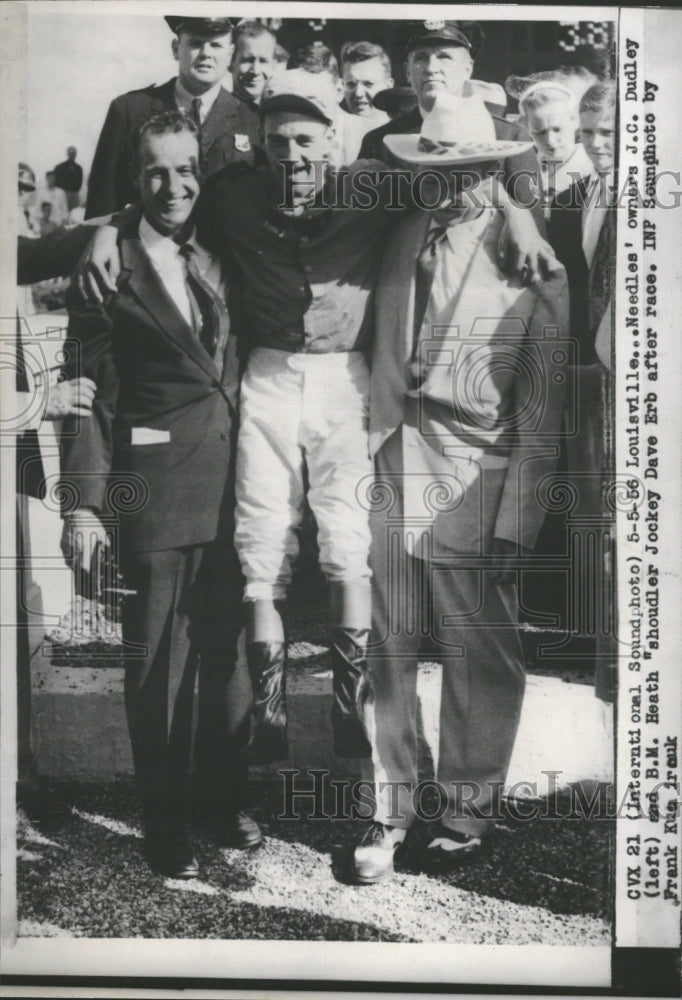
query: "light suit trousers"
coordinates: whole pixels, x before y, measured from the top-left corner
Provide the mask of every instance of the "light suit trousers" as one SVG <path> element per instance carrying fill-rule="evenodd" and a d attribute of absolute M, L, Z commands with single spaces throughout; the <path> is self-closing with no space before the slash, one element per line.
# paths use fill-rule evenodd
<path fill-rule="evenodd" d="M 474 460 L 444 457 L 426 443 L 415 428 L 402 425 L 376 455 L 377 496 L 395 498 L 372 516 L 373 625 L 368 655 L 369 698 L 365 706 L 365 725 L 372 748 L 372 762 L 363 763 L 363 774 L 374 786 L 377 821 L 407 829 L 424 808 L 423 818 L 438 818 L 446 827 L 476 836 L 490 827 L 505 778 L 517 730 L 525 684 L 524 658 L 517 627 L 517 599 L 515 583 L 496 583 L 492 578 L 490 552 L 506 471 L 503 467 L 483 467 Z M 439 746 L 436 776 L 439 797 L 438 816 L 433 816 L 422 799 L 417 768 L 418 711 L 417 676 L 419 647 L 427 634 L 438 646 L 442 669 Z"/>

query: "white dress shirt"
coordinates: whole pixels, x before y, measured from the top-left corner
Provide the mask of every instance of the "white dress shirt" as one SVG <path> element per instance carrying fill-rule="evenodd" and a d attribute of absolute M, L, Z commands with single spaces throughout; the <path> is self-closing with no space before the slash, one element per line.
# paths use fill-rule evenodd
<path fill-rule="evenodd" d="M 607 201 L 612 189 L 614 181 L 613 174 L 601 175 L 595 172 L 590 179 L 587 190 L 587 198 L 582 213 L 582 247 L 588 267 L 592 265 L 605 213 L 608 207 Z M 600 191 L 600 183 L 605 189 Z"/>
<path fill-rule="evenodd" d="M 433 327 L 448 327 L 456 324 L 456 315 L 459 296 L 473 260 L 476 246 L 480 243 L 490 221 L 492 208 L 484 208 L 480 215 L 473 219 L 449 226 L 437 248 L 437 259 L 430 294 L 421 329 L 419 339 L 433 338 Z M 433 218 L 427 235 L 426 242 L 434 229 L 439 227 L 439 223 Z"/>
<path fill-rule="evenodd" d="M 187 323 L 192 326 L 192 312 L 186 282 L 186 264 L 180 252 L 180 246 L 170 237 L 162 235 L 143 217 L 139 226 L 139 235 L 142 245 L 168 293 Z M 193 234 L 185 242 L 193 247 L 195 261 L 198 273 L 222 301 L 225 302 L 225 285 L 224 276 L 219 259 L 214 257 L 200 245 Z"/>
<path fill-rule="evenodd" d="M 143 217 L 139 226 L 139 235 L 142 244 L 165 288 L 188 325 L 192 326 L 192 312 L 186 284 L 185 262 L 180 253 L 180 246 L 170 237 L 160 233 Z"/>
<path fill-rule="evenodd" d="M 540 160 L 540 174 L 539 179 L 543 196 L 548 201 L 568 188 L 577 180 L 591 174 L 593 170 L 593 165 L 581 143 L 576 143 L 573 150 L 566 160 L 560 163 L 553 161 L 547 162 Z"/>
<path fill-rule="evenodd" d="M 338 120 L 335 124 L 340 140 L 342 155 L 342 165 L 350 164 L 357 159 L 364 137 L 368 132 L 390 121 L 388 114 L 377 109 L 370 115 L 362 116 L 350 113 L 340 108 Z"/>
<path fill-rule="evenodd" d="M 178 77 L 175 83 L 175 99 L 179 109 L 191 114 L 192 103 L 195 97 L 198 97 L 200 102 L 200 120 L 202 124 L 205 120 L 219 94 L 222 83 L 219 82 L 201 95 L 193 95 L 186 90 Z"/>

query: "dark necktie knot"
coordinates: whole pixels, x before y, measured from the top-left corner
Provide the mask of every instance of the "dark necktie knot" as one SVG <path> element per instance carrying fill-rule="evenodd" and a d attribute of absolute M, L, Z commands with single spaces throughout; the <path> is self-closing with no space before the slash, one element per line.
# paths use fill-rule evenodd
<path fill-rule="evenodd" d="M 448 226 L 442 225 L 436 225 L 431 228 L 428 233 L 421 251 L 420 252 L 420 258 L 431 258 L 435 257 L 438 246 L 446 235 Z"/>
<path fill-rule="evenodd" d="M 199 131 L 201 125 L 201 99 L 198 97 L 194 97 L 191 102 L 190 111 L 190 116 Z"/>
<path fill-rule="evenodd" d="M 448 227 L 444 225 L 436 225 L 429 229 L 422 247 L 417 257 L 413 328 L 413 339 L 415 346 L 418 342 L 420 333 L 431 292 L 438 259 L 438 249 L 445 237 Z"/>

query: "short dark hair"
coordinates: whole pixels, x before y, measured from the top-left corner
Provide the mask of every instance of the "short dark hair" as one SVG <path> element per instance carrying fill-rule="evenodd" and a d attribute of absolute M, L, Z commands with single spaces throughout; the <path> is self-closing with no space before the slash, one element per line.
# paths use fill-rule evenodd
<path fill-rule="evenodd" d="M 139 167 L 140 159 L 140 151 L 143 140 L 146 135 L 156 135 L 180 133 L 184 131 L 191 133 L 198 140 L 198 130 L 193 120 L 182 110 L 169 110 L 153 115 L 142 122 L 130 133 L 130 149 L 132 161 L 135 167 Z"/>
<path fill-rule="evenodd" d="M 271 36 L 276 47 L 277 41 L 275 33 L 267 26 L 258 21 L 252 20 L 247 20 L 240 23 L 233 29 L 232 37 L 235 53 L 239 42 L 242 37 L 247 38 L 257 38 L 265 36 Z"/>
<path fill-rule="evenodd" d="M 357 41 L 355 42 L 347 42 L 341 47 L 340 60 L 342 70 L 347 63 L 352 64 L 366 61 L 373 58 L 379 59 L 387 72 L 387 76 L 391 76 L 392 69 L 390 60 L 385 50 L 382 46 L 366 41 Z"/>
<path fill-rule="evenodd" d="M 299 68 L 311 73 L 329 72 L 335 82 L 339 80 L 339 64 L 332 50 L 319 40 L 296 47 L 289 60 L 288 69 L 295 69 Z"/>
<path fill-rule="evenodd" d="M 274 58 L 277 63 L 287 65 L 290 55 L 288 51 L 280 44 L 278 43 L 275 48 Z"/>
<path fill-rule="evenodd" d="M 614 80 L 603 80 L 592 85 L 583 95 L 580 101 L 579 112 L 600 112 L 609 110 L 616 107 L 617 88 Z"/>

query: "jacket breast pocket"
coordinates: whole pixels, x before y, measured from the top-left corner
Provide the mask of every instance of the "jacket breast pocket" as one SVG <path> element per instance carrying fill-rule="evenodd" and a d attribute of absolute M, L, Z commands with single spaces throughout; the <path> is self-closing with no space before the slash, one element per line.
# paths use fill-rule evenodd
<path fill-rule="evenodd" d="M 114 465 L 118 471 L 129 469 L 134 471 L 143 470 L 147 467 L 164 468 L 172 463 L 173 449 L 170 442 L 142 444 L 125 444 L 116 446 Z"/>

